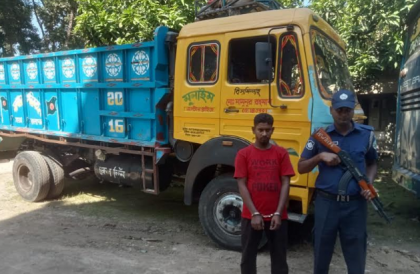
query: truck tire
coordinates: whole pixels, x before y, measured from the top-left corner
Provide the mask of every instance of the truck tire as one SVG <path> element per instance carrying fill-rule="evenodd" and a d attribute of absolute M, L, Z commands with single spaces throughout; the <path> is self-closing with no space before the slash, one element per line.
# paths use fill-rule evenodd
<path fill-rule="evenodd" d="M 28 201 L 33 202 L 41 201 L 47 197 L 50 187 L 50 175 L 48 166 L 41 154 L 34 151 L 25 151 L 18 154 L 14 160 L 13 169 L 13 176 L 15 188 L 22 198 Z"/>
<path fill-rule="evenodd" d="M 210 181 L 201 194 L 199 202 L 199 219 L 206 234 L 216 243 L 222 247 L 230 250 L 241 251 L 241 228 L 240 230 L 242 207 L 243 201 L 240 195 L 237 182 L 232 173 L 226 173 L 219 176 Z M 259 246 L 259 250 L 266 245 L 267 241 L 265 234 L 264 233 Z"/>
<path fill-rule="evenodd" d="M 230 250 L 241 251 L 241 228 L 240 230 L 242 207 L 243 202 L 239 192 L 237 182 L 233 177 L 233 173 L 226 173 L 215 178 L 208 183 L 201 195 L 199 203 L 199 218 L 205 232 L 212 240 L 222 247 Z M 265 235 L 260 244 L 260 248 L 264 246 L 267 242 Z"/>
<path fill-rule="evenodd" d="M 43 157 L 48 166 L 50 174 L 50 188 L 47 197 L 47 199 L 54 199 L 60 196 L 64 188 L 64 183 L 65 175 L 64 170 L 61 164 L 55 159 L 50 156 L 46 155 L 43 155 Z"/>
<path fill-rule="evenodd" d="M 228 173 L 219 176 L 210 181 L 203 191 L 199 201 L 199 218 L 205 232 L 212 240 L 222 247 L 227 249 L 239 251 L 241 250 L 241 230 L 240 230 L 242 206 L 242 199 L 239 193 L 237 182 L 233 177 L 233 174 Z"/>

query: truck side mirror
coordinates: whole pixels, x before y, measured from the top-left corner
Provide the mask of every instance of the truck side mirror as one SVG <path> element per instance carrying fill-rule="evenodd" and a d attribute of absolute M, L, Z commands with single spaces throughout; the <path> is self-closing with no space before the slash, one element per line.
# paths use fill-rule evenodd
<path fill-rule="evenodd" d="M 272 79 L 272 68 L 271 43 L 265 42 L 257 42 L 256 45 L 255 49 L 256 71 L 256 76 L 258 80 L 267 80 L 271 81 Z"/>

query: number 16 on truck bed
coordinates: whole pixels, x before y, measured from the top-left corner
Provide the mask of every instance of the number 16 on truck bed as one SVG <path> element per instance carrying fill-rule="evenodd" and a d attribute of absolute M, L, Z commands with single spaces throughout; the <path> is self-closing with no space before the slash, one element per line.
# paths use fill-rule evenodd
<path fill-rule="evenodd" d="M 107 122 L 104 123 L 104 127 L 106 131 L 106 135 L 112 137 L 120 137 L 120 138 L 125 136 L 125 120 L 123 119 L 115 119 L 111 118 L 110 120 L 108 117 Z"/>

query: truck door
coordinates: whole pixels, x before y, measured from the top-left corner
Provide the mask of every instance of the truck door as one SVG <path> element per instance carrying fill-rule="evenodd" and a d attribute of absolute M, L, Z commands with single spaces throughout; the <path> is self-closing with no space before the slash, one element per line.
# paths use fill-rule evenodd
<path fill-rule="evenodd" d="M 222 74 L 221 109 L 220 134 L 237 136 L 249 140 L 255 139 L 251 130 L 255 114 L 268 113 L 274 116 L 275 128 L 272 138 L 277 144 L 289 150 L 291 161 L 296 169 L 299 156 L 310 134 L 310 124 L 308 110 L 310 94 L 308 85 L 305 81 L 306 75 L 302 69 L 307 67 L 304 56 L 302 36 L 299 28 L 295 27 L 293 31 L 287 31 L 286 28 L 271 31 L 271 37 L 274 80 L 271 84 L 271 103 L 269 93 L 269 86 L 267 81 L 259 81 L 256 76 L 255 55 L 255 46 L 257 42 L 267 42 L 269 29 L 230 33 L 225 35 L 227 48 L 222 49 L 222 56 L 227 56 L 227 67 L 223 69 L 226 73 Z M 296 175 L 293 179 L 292 184 L 303 186 L 307 185 L 306 175 Z"/>
<path fill-rule="evenodd" d="M 210 37 L 205 37 L 182 39 L 178 40 L 177 62 L 175 76 L 175 87 L 174 112 L 175 120 L 174 127 L 175 138 L 195 143 L 203 143 L 210 139 L 219 135 L 220 103 L 220 90 L 221 82 L 220 78 L 221 60 L 221 50 L 223 47 L 222 35 L 213 35 Z"/>

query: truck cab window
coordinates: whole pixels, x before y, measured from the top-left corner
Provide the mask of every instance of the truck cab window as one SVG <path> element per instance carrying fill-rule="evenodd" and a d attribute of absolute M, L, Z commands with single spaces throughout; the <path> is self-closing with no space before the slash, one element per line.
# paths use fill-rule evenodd
<path fill-rule="evenodd" d="M 330 99 L 335 92 L 341 89 L 345 89 L 354 90 L 351 80 L 350 74 L 347 65 L 347 58 L 343 49 L 331 39 L 316 29 L 311 29 L 311 38 L 314 60 L 316 71 L 318 78 L 321 95 L 326 99 Z"/>
<path fill-rule="evenodd" d="M 236 39 L 231 40 L 229 46 L 229 54 L 228 77 L 228 82 L 236 84 L 245 84 L 260 83 L 256 76 L 255 51 L 255 46 L 257 42 L 267 42 L 267 36 L 258 36 L 260 37 L 255 37 Z M 271 39 L 272 47 L 272 59 L 276 61 L 276 42 L 274 38 Z M 273 72 L 274 70 L 275 62 L 273 62 Z"/>
<path fill-rule="evenodd" d="M 301 97 L 303 94 L 303 83 L 301 63 L 300 64 L 299 54 L 296 35 L 292 34 L 284 34 L 280 39 L 279 68 L 279 86 L 279 95 L 282 97 Z"/>
<path fill-rule="evenodd" d="M 189 47 L 188 74 L 187 78 L 190 84 L 214 84 L 217 80 L 218 76 L 219 58 L 219 44 L 215 43 L 207 43 L 203 44 L 194 44 Z"/>

